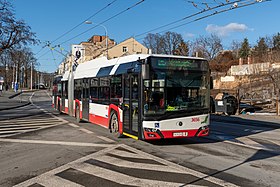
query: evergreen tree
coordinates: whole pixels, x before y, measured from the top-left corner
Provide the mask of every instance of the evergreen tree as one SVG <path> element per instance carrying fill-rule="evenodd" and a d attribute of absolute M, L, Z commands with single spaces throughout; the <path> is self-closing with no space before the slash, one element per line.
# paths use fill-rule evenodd
<path fill-rule="evenodd" d="M 243 58 L 247 58 L 249 56 L 250 52 L 250 46 L 247 38 L 244 38 L 243 43 L 242 41 L 241 47 L 239 53 L 239 57 Z"/>
<path fill-rule="evenodd" d="M 267 56 L 268 46 L 264 37 L 262 37 L 257 41 L 257 45 L 255 47 L 255 56 L 257 56 L 258 57 L 260 62 L 263 62 L 267 60 L 265 57 Z"/>

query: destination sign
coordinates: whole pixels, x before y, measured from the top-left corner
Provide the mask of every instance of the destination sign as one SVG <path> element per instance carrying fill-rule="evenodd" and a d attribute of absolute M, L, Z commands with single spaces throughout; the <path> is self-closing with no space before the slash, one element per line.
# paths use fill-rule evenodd
<path fill-rule="evenodd" d="M 184 70 L 207 70 L 208 66 L 208 65 L 207 61 L 197 60 L 191 59 L 187 59 L 163 58 L 152 58 L 151 62 L 153 67 L 159 69 L 165 69 Z"/>

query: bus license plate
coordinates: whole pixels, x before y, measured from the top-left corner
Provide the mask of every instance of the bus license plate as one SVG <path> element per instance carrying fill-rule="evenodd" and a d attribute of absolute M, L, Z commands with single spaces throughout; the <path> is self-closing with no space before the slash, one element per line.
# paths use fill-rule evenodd
<path fill-rule="evenodd" d="M 173 135 L 173 137 L 184 137 L 188 136 L 188 132 L 174 132 Z"/>

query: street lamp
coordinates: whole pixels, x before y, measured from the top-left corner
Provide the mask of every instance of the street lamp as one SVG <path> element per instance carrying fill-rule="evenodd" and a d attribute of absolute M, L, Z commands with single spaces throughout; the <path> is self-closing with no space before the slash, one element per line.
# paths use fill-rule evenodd
<path fill-rule="evenodd" d="M 107 29 L 104 25 L 100 24 L 97 24 L 95 25 L 103 27 L 105 31 L 106 43 L 106 56 L 108 60 L 108 33 Z M 94 24 L 90 21 L 85 21 L 85 24 Z"/>

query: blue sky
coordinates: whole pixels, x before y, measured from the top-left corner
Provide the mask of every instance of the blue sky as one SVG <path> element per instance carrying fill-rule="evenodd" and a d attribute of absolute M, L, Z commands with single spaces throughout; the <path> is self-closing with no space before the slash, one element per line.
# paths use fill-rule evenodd
<path fill-rule="evenodd" d="M 70 50 L 72 44 L 78 44 L 83 41 L 87 41 L 92 35 L 104 35 L 105 31 L 103 27 L 99 26 L 83 34 L 83 33 L 96 25 L 82 24 L 68 34 L 57 40 L 56 39 L 64 34 L 112 2 L 112 4 L 90 19 L 91 22 L 98 24 L 123 11 L 141 0 L 85 0 L 81 1 L 67 0 L 10 0 L 14 6 L 17 19 L 22 19 L 31 27 L 32 31 L 36 33 L 38 39 L 43 42 L 56 40 L 50 45 L 54 46 L 60 44 L 64 49 L 63 54 Z M 280 0 L 273 0 L 269 2 L 261 3 L 226 12 L 191 23 L 190 23 L 169 31 L 181 33 L 186 41 L 191 41 L 200 35 L 208 35 L 212 33 L 218 34 L 221 38 L 224 44 L 224 48 L 228 48 L 233 40 L 241 41 L 247 36 L 251 45 L 255 44 L 259 37 L 266 36 L 270 36 L 280 31 L 280 25 L 279 23 L 280 13 L 279 9 L 280 5 Z M 107 28 L 109 37 L 113 39 L 118 43 L 130 37 L 135 36 L 137 40 L 141 42 L 145 35 L 138 36 L 138 35 L 150 30 L 183 18 L 200 11 L 206 7 L 205 2 L 209 7 L 217 6 L 219 2 L 226 2 L 226 0 L 192 0 L 197 8 L 187 0 L 145 0 L 140 4 L 102 24 Z M 63 55 L 46 47 L 42 49 L 43 44 L 36 46 L 30 46 L 35 54 L 40 64 L 39 71 L 54 72 L 63 59 Z M 192 18 L 171 26 L 154 31 L 152 33 L 166 31 L 179 24 L 184 24 L 200 16 Z M 68 40 L 74 37 L 72 40 Z"/>

